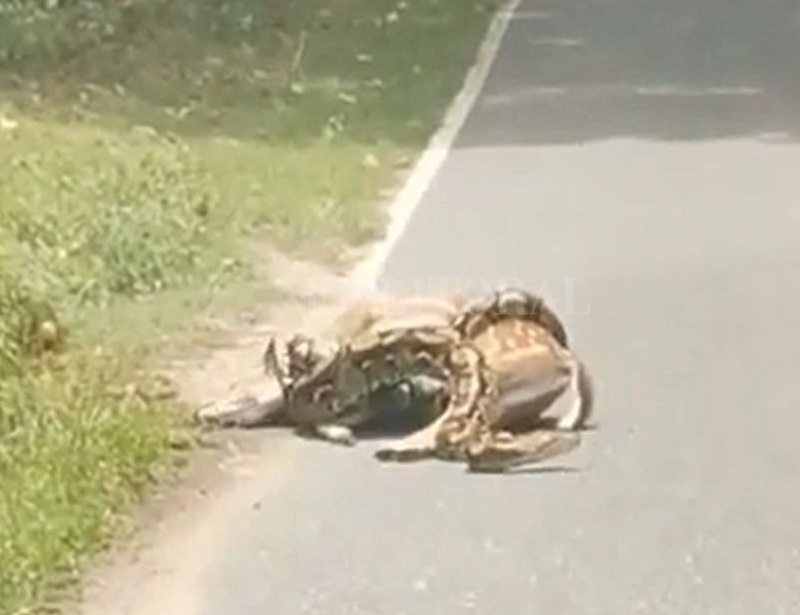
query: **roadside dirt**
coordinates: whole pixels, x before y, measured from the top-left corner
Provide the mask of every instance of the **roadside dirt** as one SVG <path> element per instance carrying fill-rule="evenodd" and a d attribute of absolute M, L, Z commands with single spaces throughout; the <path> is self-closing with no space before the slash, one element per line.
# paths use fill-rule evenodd
<path fill-rule="evenodd" d="M 153 489 L 131 523 L 129 535 L 106 553 L 84 577 L 80 598 L 65 609 L 70 613 L 86 615 L 190 615 L 201 608 L 192 602 L 198 584 L 202 584 L 202 563 L 212 557 L 221 530 L 235 512 L 258 506 L 258 498 L 281 484 L 292 472 L 293 436 L 281 430 L 267 430 L 218 432 L 202 435 L 202 446 L 189 454 L 187 464 Z M 331 271 L 314 263 L 294 260 L 276 252 L 262 254 L 259 262 L 269 263 L 256 273 L 277 286 L 282 299 L 261 310 L 226 315 L 215 322 L 217 331 L 211 341 L 191 344 L 164 358 L 161 371 L 176 385 L 180 398 L 190 409 L 257 391 L 263 380 L 260 360 L 267 334 L 280 330 L 320 331 L 334 316 L 351 289 L 347 270 Z"/>
<path fill-rule="evenodd" d="M 259 499 L 282 484 L 291 475 L 297 438 L 280 428 L 250 431 L 224 431 L 202 435 L 202 446 L 188 454 L 186 465 L 154 486 L 130 522 L 130 531 L 105 552 L 84 575 L 77 598 L 61 606 L 62 612 L 72 615 L 191 615 L 202 612 L 202 605 L 194 603 L 203 582 L 203 565 L 223 543 L 220 535 L 238 512 L 260 506 Z M 168 378 L 189 409 L 257 393 L 263 383 L 261 357 L 267 335 L 276 331 L 302 330 L 313 335 L 329 326 L 345 303 L 364 295 L 363 280 L 356 278 L 357 267 L 371 261 L 387 238 L 382 235 L 362 245 L 343 250 L 325 264 L 287 256 L 261 241 L 253 242 L 248 251 L 255 266 L 255 286 L 264 283 L 277 291 L 279 299 L 246 310 L 215 317 L 209 334 L 178 346 L 163 356 L 158 371 Z M 410 157 L 397 167 L 395 178 L 378 194 L 378 207 L 389 207 L 413 170 L 413 161 Z"/>

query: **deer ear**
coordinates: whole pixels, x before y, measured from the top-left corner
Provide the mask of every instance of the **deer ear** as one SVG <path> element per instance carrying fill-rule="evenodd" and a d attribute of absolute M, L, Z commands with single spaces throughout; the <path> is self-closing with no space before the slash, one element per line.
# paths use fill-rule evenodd
<path fill-rule="evenodd" d="M 262 354 L 262 364 L 265 375 L 274 379 L 284 388 L 289 375 L 288 371 L 286 342 L 275 335 L 271 335 Z"/>
<path fill-rule="evenodd" d="M 276 355 L 277 353 L 277 342 L 275 336 L 270 336 L 262 355 L 262 365 L 265 374 L 274 376 L 278 371 L 278 363 Z"/>
<path fill-rule="evenodd" d="M 469 294 L 465 291 L 462 290 L 453 292 L 450 296 L 450 302 L 456 311 L 460 312 L 463 311 L 470 301 L 469 298 Z"/>

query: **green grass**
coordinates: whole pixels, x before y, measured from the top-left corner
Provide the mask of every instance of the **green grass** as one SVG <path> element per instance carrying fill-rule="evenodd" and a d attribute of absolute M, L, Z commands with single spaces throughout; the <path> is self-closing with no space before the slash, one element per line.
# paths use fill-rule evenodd
<path fill-rule="evenodd" d="M 0 19 L 0 563 L 0 614 L 36 612 L 78 576 L 88 557 L 109 543 L 145 488 L 175 461 L 172 436 L 183 431 L 181 407 L 132 393 L 147 389 L 152 344 L 160 334 L 177 332 L 208 306 L 241 300 L 254 290 L 254 264 L 243 246 L 264 241 L 297 253 L 330 260 L 346 245 L 373 238 L 384 222 L 375 195 L 424 143 L 460 83 L 494 8 L 492 0 L 235 0 L 221 1 L 131 0 L 125 3 L 20 0 L 5 4 Z"/>

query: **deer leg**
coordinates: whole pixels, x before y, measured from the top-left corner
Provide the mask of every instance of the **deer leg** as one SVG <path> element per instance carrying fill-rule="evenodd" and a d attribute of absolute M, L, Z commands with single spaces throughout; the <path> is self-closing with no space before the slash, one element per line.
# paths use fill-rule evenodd
<path fill-rule="evenodd" d="M 566 365 L 549 355 L 527 366 L 526 370 L 509 370 L 501 373 L 497 386 L 500 395 L 483 413 L 489 429 L 517 432 L 531 430 L 541 426 L 545 420 L 544 416 L 569 388 L 571 375 Z"/>
<path fill-rule="evenodd" d="M 593 413 L 594 407 L 594 385 L 585 364 L 570 354 L 566 359 L 566 364 L 569 368 L 569 376 L 568 389 L 563 391 L 561 395 L 555 400 L 551 409 L 557 418 L 547 421 L 544 425 L 560 430 L 576 431 L 585 429 Z"/>
<path fill-rule="evenodd" d="M 593 413 L 594 387 L 588 371 L 583 363 L 570 352 L 560 350 L 553 354 L 546 354 L 528 362 L 523 370 L 512 365 L 507 367 L 501 364 L 498 369 L 499 379 L 497 386 L 501 398 L 486 412 L 487 423 L 493 428 L 517 432 L 541 428 L 567 430 L 582 430 Z"/>
<path fill-rule="evenodd" d="M 583 362 L 572 356 L 573 376 L 571 380 L 572 389 L 574 394 L 574 400 L 570 411 L 559 423 L 559 429 L 584 429 L 588 427 L 594 411 L 594 383 L 588 370 Z"/>
<path fill-rule="evenodd" d="M 356 443 L 356 439 L 351 428 L 343 425 L 328 423 L 296 427 L 295 432 L 298 436 L 311 438 L 334 444 L 345 446 L 354 446 Z"/>
<path fill-rule="evenodd" d="M 195 422 L 205 426 L 210 426 L 224 428 L 242 428 L 246 429 L 267 426 L 276 426 L 288 424 L 284 412 L 284 400 L 281 390 L 271 389 L 258 397 L 250 395 L 244 396 L 225 402 L 204 406 L 195 411 L 193 415 Z"/>

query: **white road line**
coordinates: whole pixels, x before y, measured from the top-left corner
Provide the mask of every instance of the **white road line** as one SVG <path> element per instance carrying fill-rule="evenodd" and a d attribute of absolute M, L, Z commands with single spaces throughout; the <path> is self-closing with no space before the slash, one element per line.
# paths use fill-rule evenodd
<path fill-rule="evenodd" d="M 450 151 L 458 135 L 483 88 L 498 53 L 506 31 L 522 0 L 509 0 L 497 12 L 478 51 L 476 60 L 466 76 L 463 86 L 452 102 L 445 115 L 442 123 L 429 142 L 400 191 L 388 207 L 389 220 L 384 238 L 373 248 L 368 256 L 356 266 L 350 275 L 350 283 L 355 294 L 368 294 L 376 289 L 379 276 L 394 247 L 405 231 L 413 215 Z"/>

